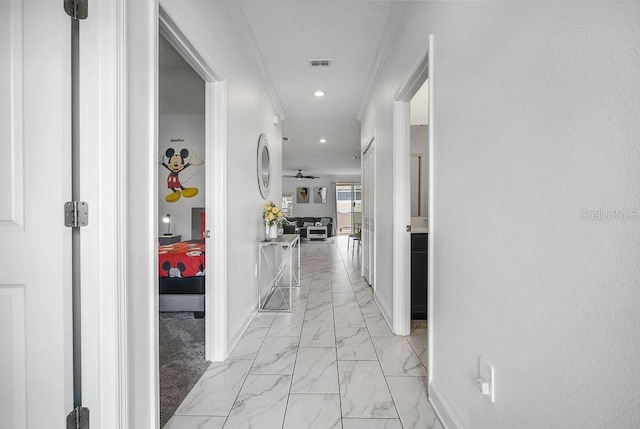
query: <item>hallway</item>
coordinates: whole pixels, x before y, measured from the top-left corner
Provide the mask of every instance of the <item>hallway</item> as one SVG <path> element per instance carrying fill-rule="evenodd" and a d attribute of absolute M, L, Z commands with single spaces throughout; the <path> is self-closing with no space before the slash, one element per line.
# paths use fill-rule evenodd
<path fill-rule="evenodd" d="M 192 390 L 165 427 L 169 429 L 260 428 L 345 428 L 443 428 L 427 399 L 427 332 L 425 323 L 414 323 L 409 337 L 399 337 L 392 334 L 373 300 L 372 290 L 360 276 L 357 262 L 347 250 L 347 237 L 334 237 L 335 243 L 301 243 L 301 289 L 295 293 L 292 314 L 261 313 L 257 315 L 226 361 L 212 364 Z"/>

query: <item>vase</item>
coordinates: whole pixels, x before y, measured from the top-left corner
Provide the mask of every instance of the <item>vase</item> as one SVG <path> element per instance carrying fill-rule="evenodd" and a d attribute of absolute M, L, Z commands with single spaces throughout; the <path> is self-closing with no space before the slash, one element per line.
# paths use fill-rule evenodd
<path fill-rule="evenodd" d="M 274 239 L 278 237 L 277 228 L 278 230 L 278 228 L 276 224 L 274 224 L 268 227 L 267 239 Z"/>

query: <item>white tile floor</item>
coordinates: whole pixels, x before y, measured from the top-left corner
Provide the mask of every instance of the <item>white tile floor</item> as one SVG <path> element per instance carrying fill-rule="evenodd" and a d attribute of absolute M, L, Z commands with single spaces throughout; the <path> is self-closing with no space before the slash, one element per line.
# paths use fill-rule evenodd
<path fill-rule="evenodd" d="M 197 383 L 165 427 L 169 429 L 314 428 L 374 429 L 379 428 L 443 428 L 427 400 L 427 337 L 426 322 L 413 322 L 410 337 L 394 337 L 373 299 L 372 290 L 360 276 L 357 262 L 346 249 L 346 237 L 337 237 L 334 243 L 301 243 L 301 287 L 293 293 L 294 304 L 292 313 L 264 313 L 258 314 L 226 361 L 212 364 Z"/>

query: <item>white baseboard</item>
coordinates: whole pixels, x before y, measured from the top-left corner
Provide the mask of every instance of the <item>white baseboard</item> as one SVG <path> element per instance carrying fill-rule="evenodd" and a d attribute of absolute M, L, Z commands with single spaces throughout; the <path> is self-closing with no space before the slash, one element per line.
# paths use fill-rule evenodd
<path fill-rule="evenodd" d="M 247 316 L 244 321 L 236 332 L 229 336 L 229 340 L 227 350 L 228 351 L 227 356 L 230 355 L 242 336 L 250 325 L 253 320 L 258 313 L 254 308 L 254 311 Z"/>
<path fill-rule="evenodd" d="M 393 321 L 391 313 L 387 307 L 381 302 L 383 301 L 378 300 L 377 295 L 376 297 L 374 293 L 374 301 L 380 310 L 390 329 L 393 331 Z"/>
<path fill-rule="evenodd" d="M 444 397 L 440 395 L 433 383 L 430 383 L 428 387 L 429 397 L 429 401 L 445 429 L 463 429 L 463 425 L 457 417 L 450 406 L 444 398 Z"/>

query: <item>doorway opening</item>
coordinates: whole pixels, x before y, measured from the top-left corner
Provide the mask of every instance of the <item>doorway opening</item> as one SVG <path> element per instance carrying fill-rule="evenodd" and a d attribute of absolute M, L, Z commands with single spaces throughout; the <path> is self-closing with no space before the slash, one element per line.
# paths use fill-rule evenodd
<path fill-rule="evenodd" d="M 159 314 L 155 316 L 159 324 L 159 359 L 172 354 L 181 356 L 181 362 L 169 362 L 165 367 L 177 371 L 175 375 L 163 373 L 160 367 L 161 383 L 161 421 L 162 425 L 169 419 L 191 387 L 208 365 L 207 361 L 222 361 L 227 355 L 226 316 L 226 215 L 224 211 L 214 211 L 209 208 L 226 206 L 226 145 L 225 108 L 226 86 L 219 73 L 209 66 L 164 10 L 159 8 L 159 107 L 157 153 L 158 171 L 157 178 L 158 238 Z M 165 383 L 169 380 L 178 381 L 174 383 Z M 186 346 L 185 350 L 174 350 Z"/>
<path fill-rule="evenodd" d="M 337 233 L 345 235 L 356 234 L 360 231 L 362 224 L 362 185 L 359 183 L 336 183 L 336 191 Z"/>
<path fill-rule="evenodd" d="M 159 35 L 159 85 L 158 150 L 159 158 L 158 185 L 158 248 L 159 293 L 158 347 L 160 402 L 160 427 L 166 423 L 197 380 L 207 368 L 208 362 L 205 358 L 205 302 L 206 246 L 204 236 L 206 225 L 206 191 L 205 172 L 208 167 L 205 161 L 207 149 L 205 143 L 205 82 L 174 48 L 164 36 Z"/>
<path fill-rule="evenodd" d="M 433 155 L 434 139 L 433 102 L 434 98 L 433 53 L 433 36 L 431 35 L 426 46 L 396 93 L 393 106 L 394 158 L 394 252 L 394 298 L 393 331 L 399 335 L 410 335 L 412 317 L 424 320 L 423 334 L 428 345 L 428 367 L 429 381 L 432 381 L 433 324 L 426 321 L 433 316 L 433 251 L 434 217 L 433 193 L 434 159 Z M 411 118 L 421 112 L 421 119 Z"/>

